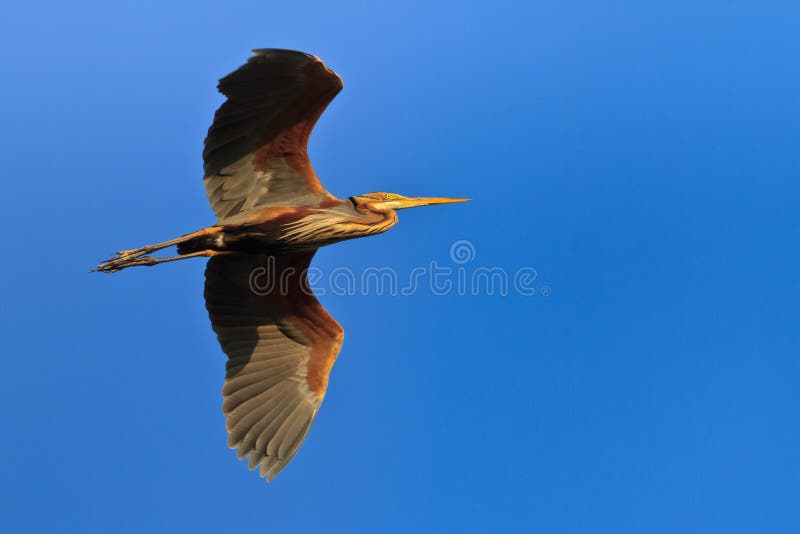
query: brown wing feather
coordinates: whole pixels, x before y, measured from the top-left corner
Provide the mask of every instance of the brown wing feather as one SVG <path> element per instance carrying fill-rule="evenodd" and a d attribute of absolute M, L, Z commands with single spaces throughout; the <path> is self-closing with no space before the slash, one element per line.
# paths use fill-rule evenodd
<path fill-rule="evenodd" d="M 287 465 L 299 448 L 315 416 L 325 394 L 329 374 L 341 346 L 343 331 L 337 322 L 325 311 L 308 287 L 306 272 L 314 252 L 280 256 L 252 255 L 218 256 L 209 260 L 206 271 L 205 300 L 212 324 L 223 350 L 228 356 L 223 406 L 231 447 L 238 447 L 239 458 L 249 456 L 250 469 L 260 466 L 260 473 L 270 480 Z"/>
<path fill-rule="evenodd" d="M 307 154 L 307 143 L 314 125 L 324 110 L 343 86 L 341 78 L 314 56 L 296 51 L 260 48 L 243 66 L 220 80 L 218 88 L 228 99 L 217 111 L 207 136 L 203 153 L 206 191 L 213 210 L 221 221 L 229 222 L 232 217 L 257 207 L 273 205 L 314 205 L 333 197 L 323 187 L 316 176 Z"/>

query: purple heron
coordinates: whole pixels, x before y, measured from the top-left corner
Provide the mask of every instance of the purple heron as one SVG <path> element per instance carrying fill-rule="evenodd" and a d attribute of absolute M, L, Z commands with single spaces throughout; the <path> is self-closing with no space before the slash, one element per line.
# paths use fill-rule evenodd
<path fill-rule="evenodd" d="M 313 55 L 290 50 L 258 49 L 245 64 L 219 81 L 218 90 L 228 98 L 216 112 L 204 145 L 204 183 L 211 207 L 218 218 L 217 224 L 172 240 L 121 252 L 99 265 L 97 270 L 110 273 L 134 266 L 148 266 L 193 257 L 208 257 L 204 297 L 213 328 L 228 359 L 222 395 L 230 446 L 238 449 L 239 458 L 249 457 L 249 466 L 270 480 L 291 461 L 304 439 L 325 395 L 329 375 L 343 341 L 343 329 L 323 308 L 308 287 L 307 269 L 318 247 L 341 241 L 384 232 L 398 223 L 396 210 L 418 206 L 462 202 L 462 198 L 411 198 L 391 193 L 369 193 L 342 200 L 331 195 L 320 183 L 308 159 L 307 144 L 311 130 L 325 108 L 343 87 L 341 78 Z M 252 276 L 270 265 L 272 277 L 284 281 L 271 292 L 255 291 Z M 157 258 L 150 253 L 177 245 L 177 256 Z"/>

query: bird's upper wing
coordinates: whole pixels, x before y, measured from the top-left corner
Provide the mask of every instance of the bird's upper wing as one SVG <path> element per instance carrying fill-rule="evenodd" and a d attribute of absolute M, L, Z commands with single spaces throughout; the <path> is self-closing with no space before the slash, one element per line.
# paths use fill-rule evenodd
<path fill-rule="evenodd" d="M 238 457 L 249 456 L 249 468 L 260 466 L 260 474 L 271 480 L 293 457 L 306 435 L 324 396 L 330 371 L 341 347 L 343 332 L 340 326 L 322 307 L 308 287 L 306 272 L 314 251 L 283 256 L 251 255 L 218 256 L 209 260 L 206 270 L 205 298 L 213 328 L 228 359 L 225 384 L 223 388 L 223 407 L 231 447 L 238 447 Z"/>
<path fill-rule="evenodd" d="M 333 198 L 319 182 L 308 158 L 307 144 L 311 130 L 321 114 L 343 86 L 341 78 L 314 56 L 296 51 L 260 48 L 243 66 L 220 80 L 218 88 L 228 99 L 217 111 L 205 141 L 203 155 L 206 192 L 212 208 L 222 224 L 237 215 L 257 207 L 273 205 L 313 205 Z"/>

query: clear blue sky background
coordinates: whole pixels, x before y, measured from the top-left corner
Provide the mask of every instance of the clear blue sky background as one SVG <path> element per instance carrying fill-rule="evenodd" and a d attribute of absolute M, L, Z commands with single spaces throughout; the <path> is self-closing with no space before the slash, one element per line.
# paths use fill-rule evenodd
<path fill-rule="evenodd" d="M 3 359 L 0 523 L 4 532 L 362 532 L 787 533 L 800 531 L 798 270 L 800 94 L 800 8 L 793 2 L 405 2 L 390 5 L 368 2 L 17 2 L 3 6 L 0 42 L 4 222 L 2 276 Z M 380 189 L 411 195 L 469 195 L 472 204 L 405 211 L 397 228 L 379 237 L 337 245 L 316 255 L 318 268 L 392 266 L 403 274 L 434 259 L 446 265 L 453 240 L 470 239 L 477 254 L 470 266 L 534 267 L 550 296 L 436 296 L 422 289 L 410 297 L 325 295 L 321 301 L 344 326 L 347 336 L 322 409 L 298 457 L 269 487 L 228 450 L 220 404 L 225 360 L 208 325 L 202 297 L 204 261 L 196 260 L 105 276 L 86 272 L 113 251 L 169 238 L 214 223 L 201 183 L 201 143 L 217 105 L 216 80 L 243 62 L 254 47 L 298 48 L 319 55 L 345 79 L 345 88 L 319 123 L 311 144 L 312 159 L 326 186 L 339 197 Z"/>

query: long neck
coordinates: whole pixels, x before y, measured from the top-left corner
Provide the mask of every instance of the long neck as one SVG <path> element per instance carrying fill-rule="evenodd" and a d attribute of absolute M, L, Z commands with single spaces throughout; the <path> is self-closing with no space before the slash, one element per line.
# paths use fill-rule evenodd
<path fill-rule="evenodd" d="M 319 210 L 300 219 L 289 225 L 281 240 L 287 243 L 320 246 L 344 240 L 362 237 L 384 232 L 396 224 L 398 219 L 395 211 L 387 208 L 378 208 L 368 203 L 357 203 L 345 202 L 336 208 Z"/>
<path fill-rule="evenodd" d="M 364 231 L 363 235 L 371 235 L 384 232 L 398 223 L 398 218 L 395 210 L 388 208 L 380 208 L 372 203 L 362 203 L 354 206 L 354 210 L 358 215 L 347 220 Z"/>

